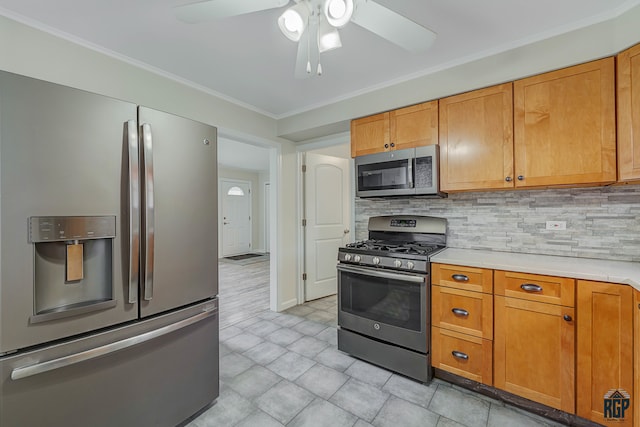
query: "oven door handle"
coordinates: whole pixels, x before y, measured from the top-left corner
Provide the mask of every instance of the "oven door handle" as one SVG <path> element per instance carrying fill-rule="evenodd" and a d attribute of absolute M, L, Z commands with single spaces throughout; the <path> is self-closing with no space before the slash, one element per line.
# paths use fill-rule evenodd
<path fill-rule="evenodd" d="M 376 269 L 374 270 L 355 267 L 344 265 L 339 264 L 336 268 L 340 271 L 353 273 L 360 274 L 372 277 L 389 279 L 415 283 L 423 283 L 426 281 L 425 276 L 419 275 L 407 274 L 395 273 Z"/>

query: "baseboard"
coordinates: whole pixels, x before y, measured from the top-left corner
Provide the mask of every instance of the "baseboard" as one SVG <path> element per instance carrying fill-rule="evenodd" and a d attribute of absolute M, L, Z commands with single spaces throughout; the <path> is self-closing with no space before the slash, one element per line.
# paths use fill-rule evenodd
<path fill-rule="evenodd" d="M 285 311 L 286 310 L 297 305 L 298 305 L 297 298 L 296 298 L 280 303 L 277 310 L 279 312 Z"/>

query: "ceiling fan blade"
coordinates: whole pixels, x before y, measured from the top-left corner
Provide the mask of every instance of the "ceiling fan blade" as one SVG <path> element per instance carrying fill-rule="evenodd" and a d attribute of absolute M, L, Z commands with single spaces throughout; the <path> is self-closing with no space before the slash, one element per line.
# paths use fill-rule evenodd
<path fill-rule="evenodd" d="M 412 52 L 422 52 L 428 49 L 432 45 L 437 35 L 432 31 L 397 13 L 371 0 L 359 0 L 356 4 L 356 8 L 351 19 L 354 23 L 401 47 Z"/>
<path fill-rule="evenodd" d="M 250 13 L 284 6 L 288 4 L 290 0 L 209 0 L 200 2 L 177 6 L 174 9 L 175 14 L 178 19 L 188 23 L 196 23 Z"/>

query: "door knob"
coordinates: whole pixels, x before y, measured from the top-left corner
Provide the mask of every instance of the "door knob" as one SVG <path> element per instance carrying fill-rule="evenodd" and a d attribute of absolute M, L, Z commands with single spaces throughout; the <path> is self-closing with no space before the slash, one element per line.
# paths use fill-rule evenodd
<path fill-rule="evenodd" d="M 345 234 L 347 234 L 351 231 L 349 229 L 345 229 L 343 232 Z"/>

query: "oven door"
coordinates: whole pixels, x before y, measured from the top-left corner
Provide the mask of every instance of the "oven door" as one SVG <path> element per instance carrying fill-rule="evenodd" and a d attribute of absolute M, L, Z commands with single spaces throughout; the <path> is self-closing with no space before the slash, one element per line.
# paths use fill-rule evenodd
<path fill-rule="evenodd" d="M 427 353 L 428 344 L 429 318 L 426 308 L 430 306 L 427 284 L 427 275 L 396 272 L 380 269 L 338 264 L 338 325 L 343 329 L 349 330 L 372 338 L 390 343 L 423 353 Z"/>

